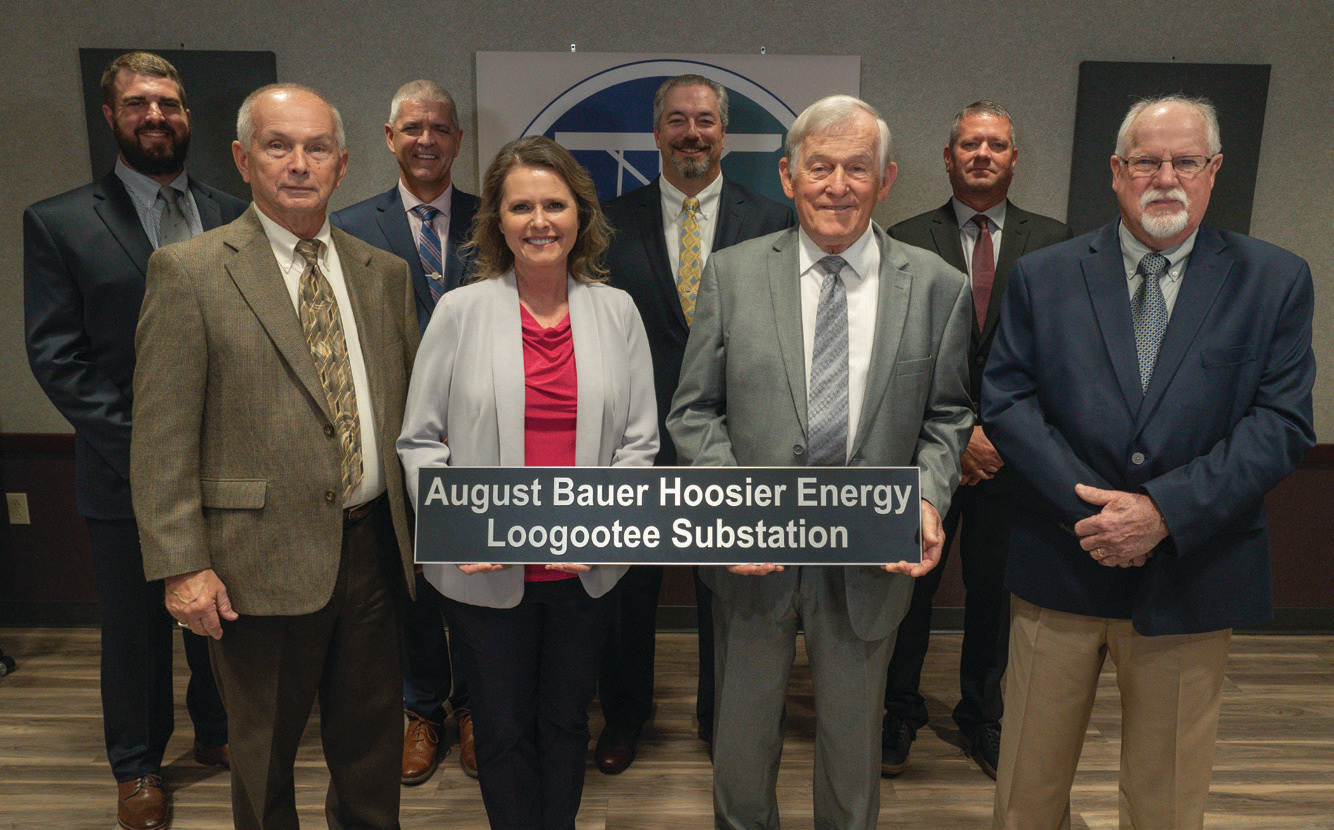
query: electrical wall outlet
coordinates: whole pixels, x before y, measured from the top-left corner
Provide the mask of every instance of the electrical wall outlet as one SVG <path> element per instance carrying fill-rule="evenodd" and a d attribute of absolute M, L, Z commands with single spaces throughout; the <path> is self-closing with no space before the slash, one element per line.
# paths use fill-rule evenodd
<path fill-rule="evenodd" d="M 8 509 L 9 521 L 11 525 L 27 525 L 31 523 L 29 511 L 27 493 L 7 493 L 6 497 Z"/>

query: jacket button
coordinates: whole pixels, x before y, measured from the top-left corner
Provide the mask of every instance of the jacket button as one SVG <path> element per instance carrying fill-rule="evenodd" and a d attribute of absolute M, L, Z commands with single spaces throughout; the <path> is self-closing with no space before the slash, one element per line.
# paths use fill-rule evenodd
<path fill-rule="evenodd" d="M 1146 458 L 1144 454 L 1140 452 L 1135 452 L 1131 457 L 1131 462 L 1135 465 L 1141 465 L 1145 462 Z"/>
<path fill-rule="evenodd" d="M 975 355 L 974 361 L 976 365 L 981 366 L 985 365 L 987 357 L 981 354 Z"/>
<path fill-rule="evenodd" d="M 327 502 L 332 503 L 334 502 L 337 496 L 334 490 L 325 490 L 324 497 Z"/>
<path fill-rule="evenodd" d="M 326 436 L 334 436 L 335 430 L 332 424 L 324 424 L 323 431 Z"/>
<path fill-rule="evenodd" d="M 800 456 L 804 454 L 804 447 L 798 444 L 793 446 L 792 451 L 795 456 Z"/>

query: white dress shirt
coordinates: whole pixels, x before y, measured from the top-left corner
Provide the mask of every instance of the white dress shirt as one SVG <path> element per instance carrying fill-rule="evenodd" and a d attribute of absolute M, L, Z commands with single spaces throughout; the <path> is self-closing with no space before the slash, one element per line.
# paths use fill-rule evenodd
<path fill-rule="evenodd" d="M 848 358 L 849 406 L 848 440 L 850 449 L 856 436 L 865 395 L 870 358 L 875 334 L 880 263 L 880 247 L 876 243 L 872 227 L 868 226 L 867 230 L 859 239 L 840 254 L 847 263 L 840 272 L 848 302 L 849 350 Z M 810 374 L 813 356 L 816 319 L 821 287 L 824 279 L 824 272 L 814 266 L 827 255 L 799 228 L 798 262 L 802 318 L 802 334 L 807 383 L 808 405 L 810 392 Z"/>
<path fill-rule="evenodd" d="M 1168 268 L 1159 281 L 1166 305 L 1169 320 L 1172 313 L 1187 263 L 1198 233 L 1198 228 L 1178 246 L 1157 252 L 1168 259 Z M 1123 257 L 1123 263 L 1127 274 L 1129 295 L 1132 299 L 1144 280 L 1138 270 L 1140 260 L 1151 250 L 1132 235 L 1123 223 L 1118 223 L 1118 231 Z"/>
<path fill-rule="evenodd" d="M 327 219 L 314 238 L 322 243 L 318 262 L 320 269 L 332 288 L 339 311 L 352 373 L 360 427 L 363 462 L 363 474 L 360 487 L 351 495 L 344 506 L 353 507 L 374 499 L 385 490 L 385 485 L 375 426 L 369 381 L 355 318 L 337 250 L 333 244 L 330 225 Z M 295 251 L 299 238 L 256 209 L 256 213 L 270 243 L 279 269 L 298 317 L 300 301 L 300 279 L 306 267 L 306 261 Z"/>
<path fill-rule="evenodd" d="M 683 205 L 686 195 L 667 181 L 665 177 L 659 177 L 664 232 L 673 278 L 679 285 L 680 253 L 680 239 L 686 215 Z M 711 252 L 717 225 L 723 176 L 719 175 L 694 197 L 700 201 L 700 208 L 697 215 L 701 238 L 700 253 L 701 268 Z"/>
<path fill-rule="evenodd" d="M 951 198 L 951 202 L 955 212 L 966 267 L 965 271 L 971 278 L 973 250 L 978 238 L 979 228 L 972 220 L 979 212 L 987 217 L 988 227 L 992 242 L 993 260 L 998 259 L 1006 216 L 1008 200 L 1004 199 L 985 211 L 977 211 L 955 198 Z M 993 261 L 992 265 L 993 271 L 997 263 Z M 999 300 L 999 296 L 992 299 Z"/>
<path fill-rule="evenodd" d="M 422 220 L 414 210 L 418 205 L 427 204 L 440 210 L 431 223 L 440 241 L 441 259 L 442 269 L 445 265 L 449 242 L 450 210 L 454 188 L 452 183 L 434 200 L 428 203 L 424 202 L 410 192 L 400 179 L 398 186 L 403 207 L 406 213 L 414 243 L 420 251 Z"/>

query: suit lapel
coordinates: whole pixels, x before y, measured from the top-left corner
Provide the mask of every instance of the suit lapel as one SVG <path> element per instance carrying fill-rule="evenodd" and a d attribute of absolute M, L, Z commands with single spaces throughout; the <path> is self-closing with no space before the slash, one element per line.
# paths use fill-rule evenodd
<path fill-rule="evenodd" d="M 640 206 L 636 213 L 640 224 L 634 235 L 645 247 L 645 252 L 653 277 L 653 281 L 663 304 L 683 332 L 689 330 L 682 307 L 674 275 L 672 271 L 663 226 L 664 221 L 659 180 L 655 179 L 651 184 L 637 191 L 641 196 Z"/>
<path fill-rule="evenodd" d="M 337 250 L 345 286 L 350 302 L 362 358 L 367 374 L 376 429 L 389 422 L 383 409 L 386 398 L 376 350 L 389 342 L 383 331 L 385 316 L 382 312 L 384 304 L 380 291 L 382 283 L 371 269 L 369 254 L 363 254 L 359 257 L 349 250 L 347 235 L 339 229 L 331 228 L 332 238 Z M 384 449 L 386 436 L 380 435 L 381 449 Z M 387 436 L 391 443 L 398 436 Z"/>
<path fill-rule="evenodd" d="M 223 266 L 288 366 L 328 419 L 333 420 L 326 393 L 319 379 L 310 350 L 295 309 L 273 254 L 272 248 L 252 205 L 242 217 L 227 227 L 225 245 L 234 252 Z"/>
<path fill-rule="evenodd" d="M 880 247 L 880 269 L 875 326 L 864 397 L 857 433 L 851 449 L 850 458 L 859 452 L 876 417 L 876 411 L 893 374 L 910 303 L 912 275 L 907 258 L 898 250 L 898 243 L 892 240 L 877 226 L 873 226 L 876 242 Z"/>
<path fill-rule="evenodd" d="M 778 345 L 786 370 L 794 407 L 801 430 L 807 434 L 807 389 L 798 267 L 799 240 L 796 230 L 790 230 L 776 239 L 767 259 L 770 291 Z"/>
<path fill-rule="evenodd" d="M 99 200 L 94 208 L 99 217 L 139 270 L 142 275 L 146 275 L 147 262 L 153 251 L 152 245 L 146 234 L 130 196 L 116 174 L 112 172 L 102 179 L 94 190 L 94 194 Z"/>
<path fill-rule="evenodd" d="M 444 274 L 446 290 L 452 290 L 460 285 L 464 276 L 465 265 L 458 253 L 459 248 L 467 242 L 470 230 L 471 217 L 465 218 L 461 203 L 460 191 L 455 187 L 451 195 L 450 218 L 447 241 L 443 252 L 445 273 Z"/>
<path fill-rule="evenodd" d="M 582 402 L 576 411 L 576 441 L 575 464 L 581 466 L 595 466 L 598 462 L 602 430 L 603 408 L 592 404 L 604 400 L 603 383 L 604 370 L 597 319 L 588 288 L 570 279 L 568 283 L 568 301 L 570 322 L 577 369 L 577 401 Z"/>
<path fill-rule="evenodd" d="M 1008 280 L 1009 273 L 1015 261 L 1027 248 L 1029 240 L 1028 214 L 1007 201 L 1006 216 L 1006 225 L 1002 230 L 1002 237 L 987 314 L 979 342 L 986 342 L 992 335 L 998 322 L 1001 303 Z"/>
<path fill-rule="evenodd" d="M 738 243 L 742 225 L 742 220 L 745 216 L 745 197 L 724 177 L 719 202 L 719 214 L 711 251 L 717 251 Z"/>
<path fill-rule="evenodd" d="M 518 293 L 514 274 L 511 272 L 497 279 L 496 301 L 490 304 L 491 363 L 500 452 L 499 462 L 500 466 L 524 466 L 525 460 L 524 446 L 525 372 L 522 348 L 522 329 Z"/>
<path fill-rule="evenodd" d="M 219 227 L 222 223 L 221 209 L 217 202 L 191 177 L 188 181 L 188 186 L 194 197 L 195 204 L 200 217 L 202 229 L 206 231 Z"/>
<path fill-rule="evenodd" d="M 960 231 L 952 200 L 935 212 L 931 219 L 931 233 L 937 252 L 949 264 L 967 275 L 968 271 L 966 260 L 960 240 Z"/>
<path fill-rule="evenodd" d="M 1208 314 L 1237 263 L 1223 253 L 1226 246 L 1220 235 L 1207 226 L 1201 226 L 1188 262 L 1159 352 L 1153 374 L 1137 419 L 1142 424 L 1165 393 L 1174 375 L 1197 337 Z"/>
<path fill-rule="evenodd" d="M 1128 290 L 1122 254 L 1117 234 L 1117 222 L 1103 228 L 1090 245 L 1090 255 L 1080 262 L 1090 297 L 1094 314 L 1129 411 L 1133 413 L 1139 409 L 1143 398 L 1140 382 L 1137 351 L 1130 311 Z"/>
<path fill-rule="evenodd" d="M 386 192 L 376 206 L 376 217 L 377 223 L 389 247 L 390 252 L 406 261 L 409 267 L 415 294 L 420 307 L 430 309 L 434 307 L 427 284 L 425 274 L 403 205 L 397 184 L 390 191 Z"/>

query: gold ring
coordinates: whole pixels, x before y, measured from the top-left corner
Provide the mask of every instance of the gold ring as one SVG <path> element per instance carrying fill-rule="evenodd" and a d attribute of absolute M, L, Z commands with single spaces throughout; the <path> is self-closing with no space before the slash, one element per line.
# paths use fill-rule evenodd
<path fill-rule="evenodd" d="M 1093 556 L 1095 560 L 1100 561 L 1105 558 L 1105 555 L 1100 548 L 1093 551 Z"/>

